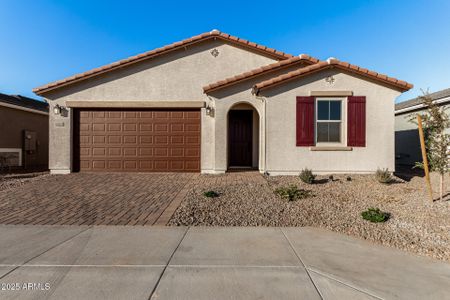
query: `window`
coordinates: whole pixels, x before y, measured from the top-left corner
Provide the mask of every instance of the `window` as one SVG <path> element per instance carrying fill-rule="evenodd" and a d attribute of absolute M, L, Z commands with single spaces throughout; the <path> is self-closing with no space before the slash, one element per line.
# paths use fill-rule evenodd
<path fill-rule="evenodd" d="M 316 127 L 316 143 L 340 143 L 342 139 L 341 137 L 342 121 L 342 100 L 317 100 L 317 104 Z"/>

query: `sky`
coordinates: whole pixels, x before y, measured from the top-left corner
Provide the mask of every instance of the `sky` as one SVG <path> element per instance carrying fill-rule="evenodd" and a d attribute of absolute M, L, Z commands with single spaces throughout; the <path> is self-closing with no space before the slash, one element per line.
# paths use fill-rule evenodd
<path fill-rule="evenodd" d="M 450 0 L 408 1 L 347 1 L 343 0 L 325 1 L 241 1 L 128 1 L 38 0 L 0 0 L 0 93 L 17 94 L 38 98 L 32 92 L 32 88 L 78 73 L 215 29 L 295 55 L 305 53 L 320 59 L 334 57 L 414 84 L 414 89 L 401 95 L 396 102 L 409 99 L 421 94 L 421 90 L 436 91 L 450 87 Z"/>

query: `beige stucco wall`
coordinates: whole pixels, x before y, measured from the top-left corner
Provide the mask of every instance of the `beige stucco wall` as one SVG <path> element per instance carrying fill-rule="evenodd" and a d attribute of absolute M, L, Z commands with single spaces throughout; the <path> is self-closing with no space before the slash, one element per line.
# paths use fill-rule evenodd
<path fill-rule="evenodd" d="M 268 120 L 266 130 L 266 147 L 267 155 L 266 170 L 273 175 L 280 174 L 296 174 L 302 169 L 307 167 L 318 173 L 360 173 L 373 172 L 380 168 L 387 168 L 392 171 L 395 169 L 394 152 L 394 101 L 400 92 L 360 78 L 333 70 L 326 70 L 300 80 L 296 80 L 281 86 L 275 87 L 262 93 L 267 102 L 266 115 Z M 355 96 L 366 96 L 366 147 L 354 147 L 352 151 L 311 151 L 309 147 L 296 147 L 296 96 L 308 96 L 311 91 L 325 91 L 327 90 L 343 90 L 352 91 Z M 330 86 L 324 79 L 328 76 L 334 76 L 336 82 Z"/>
<path fill-rule="evenodd" d="M 253 84 L 264 79 L 251 80 L 211 94 L 216 109 L 215 120 L 215 135 L 214 168 L 215 172 L 224 172 L 227 168 L 228 155 L 227 150 L 227 123 L 228 111 L 235 108 L 236 103 L 246 103 L 254 107 L 259 116 L 259 129 L 258 164 L 260 171 L 267 171 L 272 175 L 287 174 L 291 175 L 298 174 L 302 169 L 307 167 L 318 173 L 368 173 L 373 172 L 380 168 L 387 168 L 392 171 L 395 169 L 394 150 L 394 101 L 400 92 L 384 86 L 350 75 L 335 71 L 324 71 L 306 78 L 292 81 L 288 83 L 262 92 L 259 97 L 251 94 L 251 88 Z M 366 147 L 355 147 L 350 151 L 311 151 L 310 147 L 296 147 L 296 96 L 309 96 L 311 91 L 351 91 L 356 96 L 366 96 L 367 106 L 366 127 Z M 335 76 L 335 82 L 332 86 L 326 83 L 325 78 L 331 75 Z M 342 146 L 346 146 L 345 131 Z M 345 121 L 345 104 L 343 108 Z"/>
<path fill-rule="evenodd" d="M 55 104 L 66 106 L 66 100 L 99 101 L 204 101 L 211 104 L 211 100 L 203 93 L 202 87 L 208 84 L 277 61 L 272 58 L 264 56 L 233 46 L 222 41 L 212 41 L 203 42 L 172 53 L 118 70 L 50 92 L 43 96 L 49 100 L 51 112 Z M 50 115 L 50 126 L 49 165 L 53 173 L 70 173 L 72 156 L 71 152 L 72 116 L 69 108 L 66 116 L 57 116 L 52 113 Z M 201 150 L 201 169 L 206 172 L 215 170 L 214 138 L 216 122 L 214 118 L 205 115 L 205 109 L 202 109 Z M 219 54 L 216 58 L 209 53 L 213 49 L 218 49 Z"/>
<path fill-rule="evenodd" d="M 214 116 L 208 116 L 202 108 L 201 151 L 201 169 L 203 173 L 221 173 L 227 171 L 228 153 L 227 144 L 228 111 L 248 104 L 254 109 L 253 144 L 253 166 L 258 166 L 260 171 L 267 171 L 273 175 L 282 174 L 297 174 L 302 169 L 307 167 L 318 173 L 337 173 L 374 172 L 378 168 L 387 168 L 392 171 L 395 167 L 394 154 L 394 101 L 400 92 L 373 82 L 337 71 L 328 70 L 269 89 L 261 93 L 259 97 L 252 95 L 251 88 L 254 84 L 270 77 L 262 76 L 207 95 L 203 94 L 202 87 L 210 83 L 274 62 L 276 60 L 218 41 L 209 41 L 157 58 L 131 66 L 45 94 L 50 103 L 50 112 L 56 103 L 66 107 L 66 101 L 172 101 L 203 101 L 214 108 Z M 313 151 L 308 147 L 296 147 L 295 135 L 296 129 L 296 96 L 308 96 L 311 91 L 335 91 L 338 90 L 352 91 L 354 95 L 367 96 L 367 125 L 366 138 L 367 146 L 362 148 L 356 147 L 351 151 Z M 60 116 L 50 113 L 50 157 L 48 162 L 53 173 L 66 173 L 71 171 L 72 151 L 72 111 L 68 109 L 67 114 Z M 334 75 L 335 83 L 330 86 L 325 80 L 325 76 Z M 209 52 L 215 48 L 219 50 L 219 57 L 213 57 Z"/>

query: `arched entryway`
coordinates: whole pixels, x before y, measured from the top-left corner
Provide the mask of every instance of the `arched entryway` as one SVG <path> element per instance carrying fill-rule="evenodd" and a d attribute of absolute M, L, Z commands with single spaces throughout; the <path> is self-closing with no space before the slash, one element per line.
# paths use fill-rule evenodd
<path fill-rule="evenodd" d="M 230 108 L 228 115 L 228 169 L 257 169 L 259 161 L 259 115 L 256 109 L 249 103 L 239 103 Z"/>

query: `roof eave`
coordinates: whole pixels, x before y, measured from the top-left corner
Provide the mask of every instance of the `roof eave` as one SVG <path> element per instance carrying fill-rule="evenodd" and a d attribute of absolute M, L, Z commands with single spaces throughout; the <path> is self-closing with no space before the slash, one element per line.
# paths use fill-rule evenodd
<path fill-rule="evenodd" d="M 285 83 L 303 77 L 308 76 L 317 72 L 322 71 L 328 69 L 337 68 L 341 70 L 365 77 L 369 80 L 378 82 L 379 83 L 387 85 L 391 88 L 398 90 L 402 92 L 408 91 L 409 89 L 413 88 L 413 85 L 409 83 L 389 77 L 385 75 L 381 74 L 343 62 L 334 59 L 326 62 L 324 61 L 317 63 L 316 65 L 319 66 L 314 68 L 315 64 L 304 68 L 313 68 L 305 72 L 293 71 L 299 73 L 292 76 L 288 76 L 284 79 L 280 78 L 274 82 L 270 83 L 271 80 L 264 81 L 255 85 L 252 90 L 253 94 L 257 95 L 262 91 Z"/>
<path fill-rule="evenodd" d="M 265 75 L 287 68 L 294 66 L 298 64 L 307 64 L 312 65 L 320 61 L 313 57 L 305 55 L 303 57 L 301 55 L 296 58 L 299 58 L 291 63 L 279 65 L 273 68 L 270 68 L 271 65 L 275 65 L 276 63 L 263 66 L 259 68 L 246 72 L 245 73 L 254 73 L 249 76 L 244 76 L 244 73 L 229 78 L 222 80 L 224 83 L 220 85 L 220 81 L 203 87 L 203 92 L 206 94 L 214 92 L 221 89 L 229 87 L 242 82 L 248 80 L 255 78 L 259 76 Z M 265 70 L 263 69 L 269 67 Z"/>
<path fill-rule="evenodd" d="M 93 77 L 137 63 L 168 53 L 211 39 L 220 39 L 235 45 L 235 46 L 245 48 L 257 53 L 277 59 L 282 60 L 292 58 L 294 55 L 289 54 L 273 49 L 224 33 L 217 31 L 210 31 L 212 32 L 205 33 L 177 42 L 140 54 L 100 67 L 81 73 L 71 76 L 65 79 L 60 80 L 35 88 L 32 91 L 36 94 L 41 96 L 49 92 L 72 84 L 78 82 L 86 80 Z"/>

